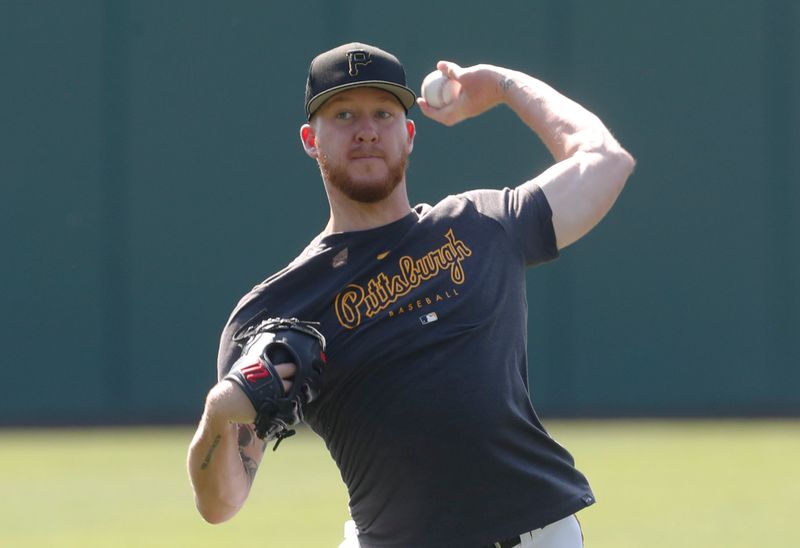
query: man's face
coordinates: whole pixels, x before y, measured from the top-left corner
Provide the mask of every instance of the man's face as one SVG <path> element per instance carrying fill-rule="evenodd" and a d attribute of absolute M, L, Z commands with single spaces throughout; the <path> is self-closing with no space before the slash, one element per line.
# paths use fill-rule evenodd
<path fill-rule="evenodd" d="M 352 200 L 365 203 L 375 203 L 388 197 L 400 182 L 404 181 L 407 159 L 413 146 L 414 124 L 406 118 L 404 109 L 393 94 L 377 88 L 363 87 L 340 92 L 327 101 L 315 114 L 310 124 L 303 127 L 302 137 L 308 153 L 318 161 L 323 179 L 330 185 Z"/>

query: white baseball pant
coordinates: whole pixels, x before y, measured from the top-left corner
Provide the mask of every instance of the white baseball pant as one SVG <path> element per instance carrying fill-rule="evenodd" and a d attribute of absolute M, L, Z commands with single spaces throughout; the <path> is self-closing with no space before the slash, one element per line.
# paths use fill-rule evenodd
<path fill-rule="evenodd" d="M 521 534 L 519 543 L 512 548 L 583 548 L 583 538 L 580 526 L 576 517 L 572 515 L 542 528 Z M 338 548 L 360 548 L 357 529 L 354 521 L 350 520 L 344 524 L 344 532 L 345 538 Z"/>

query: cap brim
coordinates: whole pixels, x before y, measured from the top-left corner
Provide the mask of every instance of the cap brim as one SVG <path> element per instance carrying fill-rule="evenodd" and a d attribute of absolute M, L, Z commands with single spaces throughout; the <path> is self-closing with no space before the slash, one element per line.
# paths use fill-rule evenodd
<path fill-rule="evenodd" d="M 404 86 L 384 81 L 360 81 L 337 86 L 315 96 L 310 100 L 307 106 L 307 117 L 310 118 L 323 104 L 327 100 L 332 96 L 347 89 L 362 87 L 372 87 L 382 89 L 391 93 L 397 98 L 407 111 L 416 103 L 416 95 L 412 90 Z"/>

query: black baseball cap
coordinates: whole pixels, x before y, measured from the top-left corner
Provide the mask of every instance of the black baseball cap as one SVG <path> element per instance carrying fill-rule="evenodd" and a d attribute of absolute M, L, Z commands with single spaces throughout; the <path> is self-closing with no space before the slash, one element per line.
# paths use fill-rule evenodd
<path fill-rule="evenodd" d="M 386 90 L 396 96 L 407 112 L 415 104 L 416 94 L 406 86 L 406 76 L 403 66 L 395 56 L 377 47 L 357 42 L 345 44 L 318 55 L 310 63 L 305 95 L 305 109 L 309 120 L 325 101 L 335 94 L 346 89 L 361 87 L 374 87 Z"/>

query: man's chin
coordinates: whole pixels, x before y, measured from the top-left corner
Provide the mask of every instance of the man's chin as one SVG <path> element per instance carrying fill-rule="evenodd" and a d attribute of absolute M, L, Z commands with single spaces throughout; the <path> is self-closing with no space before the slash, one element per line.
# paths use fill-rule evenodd
<path fill-rule="evenodd" d="M 379 181 L 374 181 L 364 182 L 350 181 L 346 183 L 334 185 L 345 195 L 352 200 L 363 203 L 377 203 L 389 197 L 398 185 L 400 181 L 392 182 L 385 180 Z"/>
<path fill-rule="evenodd" d="M 351 200 L 362 203 L 373 204 L 384 200 L 390 196 L 404 178 L 406 163 L 405 159 L 395 165 L 388 165 L 383 169 L 357 173 L 347 169 L 341 170 L 333 169 L 325 162 L 320 162 L 323 177 L 329 184 Z"/>

